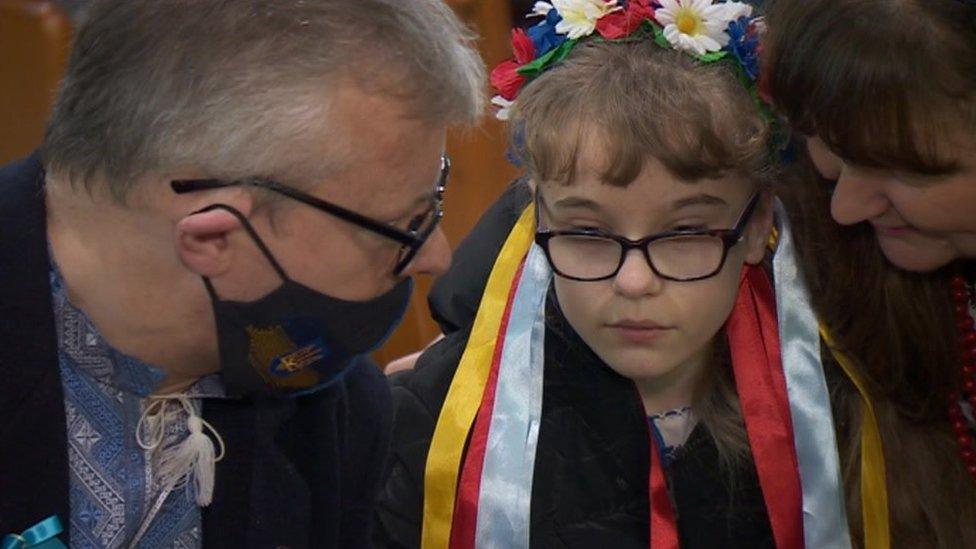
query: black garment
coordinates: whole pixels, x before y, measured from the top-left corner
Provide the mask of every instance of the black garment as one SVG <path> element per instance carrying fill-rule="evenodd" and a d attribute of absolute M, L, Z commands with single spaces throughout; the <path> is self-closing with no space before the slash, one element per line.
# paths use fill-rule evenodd
<path fill-rule="evenodd" d="M 647 420 L 634 383 L 609 369 L 565 322 L 550 291 L 546 335 L 543 410 L 533 483 L 531 514 L 531 547 L 648 548 L 649 539 L 648 469 L 650 447 Z M 462 277 L 450 272 L 441 278 L 431 297 L 431 304 L 452 303 L 452 322 L 461 327 L 421 355 L 415 370 L 395 375 L 393 392 L 397 410 L 393 457 L 389 477 L 377 511 L 376 544 L 387 547 L 419 547 L 422 520 L 424 467 L 436 420 L 463 350 L 487 274 L 475 275 L 471 263 L 463 263 L 468 268 Z M 667 475 L 678 519 L 682 548 L 773 547 L 772 535 L 754 466 L 750 463 L 732 474 L 722 473 L 715 443 L 700 427 L 676 455 Z M 488 271 L 501 243 L 529 198 L 522 185 L 516 185 L 489 211 L 457 253 L 483 252 L 478 263 Z"/>
<path fill-rule="evenodd" d="M 441 327 L 442 333 L 449 334 L 470 324 L 475 317 L 480 301 L 482 291 L 486 284 L 495 260 L 511 230 L 532 198 L 531 190 L 523 180 L 517 180 L 507 188 L 503 194 L 486 212 L 454 252 L 449 271 L 436 280 L 428 296 L 431 314 Z"/>
<path fill-rule="evenodd" d="M 213 503 L 202 511 L 204 547 L 369 547 L 370 525 L 391 435 L 392 417 L 389 388 L 382 374 L 371 364 L 364 362 L 351 368 L 341 381 L 321 391 L 293 399 L 205 400 L 202 416 L 224 437 L 226 456 L 217 466 Z M 0 441 L 0 536 L 23 530 L 55 513 L 66 527 L 70 516 L 66 422 L 51 297 L 42 168 L 36 156 L 0 169 Z M 68 543 L 67 530 L 60 538 Z"/>

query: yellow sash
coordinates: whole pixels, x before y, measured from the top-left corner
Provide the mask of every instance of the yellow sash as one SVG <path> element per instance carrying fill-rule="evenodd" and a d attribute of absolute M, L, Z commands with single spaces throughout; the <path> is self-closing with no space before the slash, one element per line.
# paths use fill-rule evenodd
<path fill-rule="evenodd" d="M 862 513 L 864 528 L 864 549 L 890 549 L 889 516 L 884 455 L 881 437 L 872 401 L 866 390 L 864 383 L 851 359 L 842 352 L 837 349 L 826 327 L 821 325 L 820 332 L 832 353 L 846 374 L 852 381 L 861 395 L 863 406 L 861 429 L 861 487 Z"/>
<path fill-rule="evenodd" d="M 534 208 L 530 205 L 524 211 L 509 235 L 494 265 L 481 301 L 469 339 L 448 392 L 435 429 L 426 464 L 424 491 L 424 510 L 422 544 L 423 549 L 446 549 L 449 544 L 460 465 L 466 439 L 481 403 L 509 294 L 520 265 L 532 243 L 535 231 Z"/>

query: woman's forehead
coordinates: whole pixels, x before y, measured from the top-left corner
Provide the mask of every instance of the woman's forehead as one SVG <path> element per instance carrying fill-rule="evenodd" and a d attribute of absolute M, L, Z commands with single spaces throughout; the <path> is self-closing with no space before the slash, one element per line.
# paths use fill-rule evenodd
<path fill-rule="evenodd" d="M 851 164 L 872 168 L 891 169 L 930 175 L 953 175 L 976 161 L 976 132 L 970 123 L 958 119 L 938 121 L 936 116 L 926 119 L 918 116 L 905 131 L 869 132 L 855 131 L 818 135 L 835 154 Z"/>

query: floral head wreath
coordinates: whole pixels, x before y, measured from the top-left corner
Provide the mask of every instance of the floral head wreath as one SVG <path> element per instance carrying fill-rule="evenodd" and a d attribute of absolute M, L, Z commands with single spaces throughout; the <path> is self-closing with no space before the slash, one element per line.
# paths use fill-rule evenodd
<path fill-rule="evenodd" d="M 506 121 L 520 91 L 525 84 L 566 58 L 577 44 L 585 40 L 601 39 L 611 41 L 646 37 L 664 48 L 683 51 L 705 64 L 726 60 L 732 61 L 738 69 L 740 79 L 753 95 L 765 116 L 771 116 L 765 101 L 761 100 L 757 87 L 759 72 L 759 35 L 762 29 L 762 18 L 752 16 L 753 10 L 750 5 L 740 2 L 721 0 L 552 0 L 552 2 L 537 1 L 529 17 L 540 17 L 541 21 L 525 30 L 517 28 L 512 31 L 514 58 L 501 63 L 491 72 L 491 83 L 498 93 L 491 101 L 497 108 L 496 117 Z"/>

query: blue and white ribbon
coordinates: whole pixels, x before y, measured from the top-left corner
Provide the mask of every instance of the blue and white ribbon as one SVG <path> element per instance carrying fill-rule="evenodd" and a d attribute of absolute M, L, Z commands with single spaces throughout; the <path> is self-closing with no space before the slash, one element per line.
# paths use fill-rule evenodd
<path fill-rule="evenodd" d="M 819 325 L 812 308 L 809 292 L 800 273 L 788 219 L 782 204 L 777 200 L 776 213 L 779 224 L 779 237 L 773 265 L 782 359 L 787 386 L 801 483 L 805 547 L 812 549 L 847 549 L 851 547 L 844 493 L 830 400 L 821 360 Z"/>
<path fill-rule="evenodd" d="M 527 256 L 521 281 L 514 300 L 499 367 L 496 394 L 488 435 L 480 488 L 475 544 L 478 549 L 498 548 L 525 549 L 529 547 L 529 525 L 534 466 L 542 410 L 546 297 L 552 274 L 544 253 L 538 245 L 533 244 Z"/>

